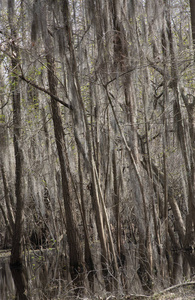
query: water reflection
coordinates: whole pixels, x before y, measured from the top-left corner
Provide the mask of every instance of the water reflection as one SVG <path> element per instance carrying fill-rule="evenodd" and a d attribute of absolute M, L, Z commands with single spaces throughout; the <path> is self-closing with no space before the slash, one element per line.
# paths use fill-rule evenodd
<path fill-rule="evenodd" d="M 0 265 L 0 299 L 5 300 L 10 299 L 14 299 L 15 291 L 15 287 L 11 272 L 8 262 L 2 262 Z"/>
<path fill-rule="evenodd" d="M 173 264 L 172 275 L 170 279 L 171 286 L 182 282 L 187 280 L 189 281 L 194 280 L 195 270 L 195 253 L 193 252 L 190 253 L 186 251 L 177 251 L 172 254 L 173 260 Z"/>
<path fill-rule="evenodd" d="M 28 255 L 23 268 L 14 268 L 10 269 L 9 260 L 0 261 L 0 299 L 3 300 L 13 299 L 22 300 L 33 299 L 31 300 L 46 299 L 51 299 L 58 298 L 61 293 L 61 287 L 67 285 L 67 279 L 68 275 L 67 270 L 67 263 L 65 257 L 54 250 L 46 250 L 42 252 L 40 251 L 35 251 Z"/>
<path fill-rule="evenodd" d="M 25 263 L 23 269 L 10 269 L 9 262 L 9 258 L 4 259 L 0 258 L 0 300 L 18 299 L 17 300 L 64 299 L 70 298 L 75 299 L 74 288 L 71 284 L 71 281 L 67 265 L 67 261 L 64 255 L 59 253 L 57 250 L 49 250 L 39 251 L 37 250 L 26 255 Z M 176 252 L 172 254 L 173 262 L 171 271 L 166 278 L 167 282 L 169 281 L 168 285 L 180 283 L 186 280 L 195 280 L 192 276 L 195 272 L 195 253 L 190 253 Z M 126 278 L 129 288 L 127 288 L 127 294 L 132 288 L 132 283 L 127 281 L 132 279 L 127 276 Z M 97 281 L 95 287 L 95 293 L 97 294 L 100 289 Z M 98 271 L 98 277 L 100 278 L 101 271 Z M 128 276 L 131 272 L 127 272 Z M 128 262 L 130 258 L 127 257 Z"/>
<path fill-rule="evenodd" d="M 22 300 L 26 300 L 28 299 L 26 295 L 27 291 L 27 279 L 26 275 L 27 275 L 25 271 L 25 267 L 21 267 L 19 268 L 11 268 L 11 271 L 15 286 L 16 292 L 16 294 L 15 299 Z"/>

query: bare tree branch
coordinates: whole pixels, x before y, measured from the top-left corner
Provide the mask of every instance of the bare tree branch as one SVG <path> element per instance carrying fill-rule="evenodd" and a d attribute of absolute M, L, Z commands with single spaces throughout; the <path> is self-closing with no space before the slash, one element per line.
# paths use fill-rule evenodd
<path fill-rule="evenodd" d="M 42 87 L 41 87 L 32 81 L 27 79 L 27 78 L 24 77 L 24 75 L 19 75 L 19 78 L 23 80 L 27 83 L 41 91 L 47 94 L 53 98 L 55 100 L 64 106 L 70 109 L 71 110 L 73 110 L 73 108 L 71 104 L 67 104 L 67 103 L 61 100 L 56 96 L 54 95 L 49 91 Z"/>

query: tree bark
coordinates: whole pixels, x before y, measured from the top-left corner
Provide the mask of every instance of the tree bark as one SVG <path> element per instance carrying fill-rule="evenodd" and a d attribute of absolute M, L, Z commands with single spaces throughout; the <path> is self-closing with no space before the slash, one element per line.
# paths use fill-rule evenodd
<path fill-rule="evenodd" d="M 60 111 L 58 104 L 55 99 L 51 96 L 51 101 L 52 115 L 54 127 L 55 137 L 58 153 L 60 164 L 62 180 L 62 186 L 64 202 L 66 221 L 66 226 L 68 243 L 69 247 L 70 269 L 70 273 L 73 281 L 79 286 L 83 286 L 84 282 L 83 281 L 82 274 L 84 270 L 83 260 L 82 255 L 80 242 L 78 236 L 78 231 L 76 227 L 76 222 L 74 218 L 74 211 L 72 207 L 71 187 L 67 172 L 68 160 L 65 143 L 63 126 Z M 45 45 L 47 53 L 46 55 L 48 71 L 48 78 L 49 86 L 50 90 L 53 95 L 57 95 L 56 85 L 56 81 L 54 67 L 54 59 L 48 51 L 47 45 Z M 51 41 L 49 38 L 49 44 Z"/>
<path fill-rule="evenodd" d="M 11 86 L 13 109 L 14 144 L 15 166 L 15 185 L 16 207 L 16 211 L 14 228 L 13 233 L 12 246 L 10 262 L 11 265 L 22 265 L 22 247 L 23 227 L 24 211 L 23 188 L 23 157 L 21 145 L 21 132 L 22 128 L 21 115 L 21 107 L 20 86 L 18 76 L 12 74 L 12 81 Z M 19 53 L 18 47 L 14 44 L 17 37 L 13 22 L 14 10 L 14 0 L 8 0 L 8 14 L 9 24 L 11 31 L 11 35 L 13 40 L 11 46 L 12 56 L 11 61 L 13 70 L 18 71 Z"/>
<path fill-rule="evenodd" d="M 194 61 L 195 59 L 195 2 L 194 0 L 190 0 L 190 7 L 191 19 L 191 23 L 192 39 L 193 43 L 194 57 Z"/>

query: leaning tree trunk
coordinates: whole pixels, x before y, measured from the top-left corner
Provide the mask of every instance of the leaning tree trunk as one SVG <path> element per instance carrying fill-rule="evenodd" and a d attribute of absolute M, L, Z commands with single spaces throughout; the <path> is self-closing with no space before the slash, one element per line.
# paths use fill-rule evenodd
<path fill-rule="evenodd" d="M 76 223 L 74 219 L 74 211 L 72 207 L 71 190 L 70 182 L 68 178 L 67 169 L 67 156 L 65 143 L 64 138 L 64 134 L 62 121 L 59 106 L 57 102 L 51 97 L 52 116 L 53 120 L 54 127 L 55 137 L 58 153 L 60 164 L 62 180 L 62 186 L 64 202 L 65 211 L 66 219 L 66 226 L 68 243 L 69 247 L 70 269 L 71 277 L 78 285 L 83 286 L 82 279 L 78 277 L 79 273 L 83 271 L 83 262 L 81 249 L 76 226 Z M 54 68 L 54 61 L 51 55 L 47 53 L 46 57 L 48 66 L 48 75 L 49 87 L 52 94 L 56 95 L 55 77 Z"/>
<path fill-rule="evenodd" d="M 51 98 L 51 102 L 52 116 L 54 128 L 55 138 L 59 159 L 61 171 L 62 183 L 62 187 L 64 202 L 66 221 L 67 238 L 69 247 L 70 271 L 71 277 L 74 282 L 77 286 L 84 286 L 84 278 L 82 277 L 84 265 L 83 264 L 83 257 L 82 253 L 79 239 L 78 234 L 78 230 L 76 224 L 72 202 L 71 189 L 71 183 L 68 177 L 68 173 L 70 170 L 66 147 L 64 136 L 64 132 L 62 120 L 59 105 L 56 101 L 52 95 Z M 47 30 L 46 20 L 45 22 L 45 29 L 43 33 L 44 44 L 46 53 L 47 69 L 49 88 L 51 94 L 57 96 L 57 84 L 55 72 L 55 60 L 52 54 L 52 47 L 53 45 L 52 40 Z"/>

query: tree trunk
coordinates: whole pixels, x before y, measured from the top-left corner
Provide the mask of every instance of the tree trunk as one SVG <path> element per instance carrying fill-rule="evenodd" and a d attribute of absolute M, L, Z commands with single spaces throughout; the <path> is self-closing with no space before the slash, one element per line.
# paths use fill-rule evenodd
<path fill-rule="evenodd" d="M 96 166 L 94 156 L 92 152 L 92 144 L 89 126 L 84 105 L 83 100 L 81 94 L 80 81 L 79 83 L 77 63 L 75 55 L 72 34 L 72 29 L 70 21 L 69 5 L 67 0 L 63 2 L 62 9 L 64 20 L 64 24 L 66 37 L 68 42 L 70 55 L 70 60 L 66 62 L 69 73 L 71 83 L 71 87 L 77 102 L 78 107 L 76 107 L 73 113 L 75 120 L 78 116 L 78 108 L 81 110 L 80 114 L 81 114 L 84 120 L 86 133 L 86 142 L 88 147 L 89 155 L 90 166 L 91 176 L 91 183 L 90 187 L 92 203 L 95 210 L 97 231 L 100 239 L 102 254 L 101 259 L 106 286 L 106 288 L 110 291 L 111 285 L 110 279 L 115 279 L 114 280 L 116 284 L 117 281 L 115 276 L 118 276 L 118 269 L 116 255 L 108 218 L 99 179 L 98 172 L 97 173 L 98 166 Z M 109 268 L 113 271 L 113 277 L 111 278 Z M 108 242 L 106 239 L 106 233 L 108 234 Z M 108 231 L 106 232 L 105 227 Z M 110 246 L 110 252 L 109 249 L 109 244 Z"/>
<path fill-rule="evenodd" d="M 13 116 L 14 138 L 14 144 L 15 166 L 15 188 L 16 204 L 16 208 L 15 223 L 13 233 L 12 246 L 10 262 L 11 265 L 22 265 L 22 248 L 23 226 L 24 212 L 23 189 L 23 156 L 21 146 L 21 132 L 22 128 L 21 119 L 21 108 L 20 89 L 19 80 L 17 75 L 12 75 L 12 81 L 11 86 L 13 106 Z M 12 63 L 12 68 L 17 74 L 19 59 L 19 52 L 18 47 L 14 44 L 17 37 L 13 22 L 14 17 L 14 0 L 10 0 L 8 3 L 8 16 L 12 39 L 13 39 L 11 47 L 12 55 L 11 61 Z"/>
<path fill-rule="evenodd" d="M 62 188 L 63 192 L 66 221 L 67 236 L 69 248 L 70 268 L 71 278 L 75 281 L 78 286 L 82 286 L 84 283 L 81 275 L 84 271 L 83 268 L 84 268 L 80 242 L 78 236 L 78 234 L 76 226 L 76 222 L 74 218 L 74 211 L 72 207 L 71 189 L 70 180 L 68 179 L 67 170 L 68 160 L 67 156 L 65 143 L 64 138 L 64 134 L 61 116 L 59 107 L 57 102 L 51 97 L 52 116 L 53 120 L 55 136 L 56 143 L 58 151 L 59 158 L 61 170 L 62 182 Z M 52 94 L 57 95 L 56 86 L 56 80 L 54 70 L 54 60 L 50 53 L 46 55 L 48 70 L 48 75 L 49 87 Z"/>
<path fill-rule="evenodd" d="M 191 19 L 191 23 L 192 37 L 193 43 L 194 57 L 194 61 L 195 59 L 195 2 L 194 0 L 190 0 L 190 7 Z"/>

